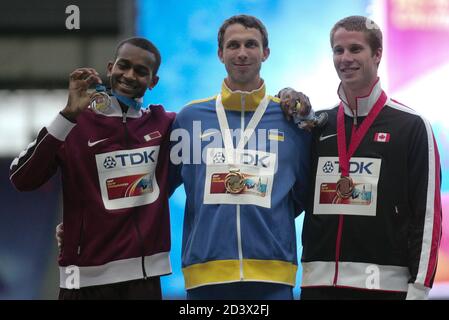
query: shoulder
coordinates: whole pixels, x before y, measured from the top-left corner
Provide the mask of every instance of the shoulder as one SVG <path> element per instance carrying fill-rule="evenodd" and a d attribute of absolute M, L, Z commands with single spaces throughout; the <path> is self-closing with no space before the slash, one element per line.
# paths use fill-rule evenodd
<path fill-rule="evenodd" d="M 176 118 L 178 120 L 180 119 L 194 117 L 199 114 L 204 113 L 204 111 L 215 110 L 215 106 L 216 98 L 218 96 L 213 96 L 213 97 L 202 99 L 195 100 L 188 103 L 183 107 L 177 115 Z"/>
<path fill-rule="evenodd" d="M 397 113 L 401 120 L 404 121 L 409 121 L 413 123 L 414 124 L 420 123 L 426 126 L 430 126 L 430 122 L 423 116 L 409 106 L 398 101 L 394 99 L 390 98 L 387 102 L 386 106 L 387 106 L 389 110 L 393 113 Z"/>
<path fill-rule="evenodd" d="M 204 105 L 208 105 L 214 103 L 215 103 L 217 96 L 214 96 L 206 98 L 200 99 L 199 99 L 188 102 L 184 108 L 193 106 Z"/>
<path fill-rule="evenodd" d="M 318 115 L 322 113 L 326 113 L 331 114 L 337 113 L 338 111 L 339 104 L 336 104 L 332 106 L 327 108 L 322 108 L 318 110 L 315 110 L 315 113 Z M 312 107 L 313 109 L 313 106 Z"/>
<path fill-rule="evenodd" d="M 176 116 L 176 113 L 165 110 L 165 109 L 162 105 L 158 104 L 151 104 L 144 110 L 142 110 L 144 116 L 146 116 L 160 120 L 164 120 L 169 122 L 173 122 Z"/>
<path fill-rule="evenodd" d="M 410 140 L 412 144 L 421 144 L 426 141 L 429 146 L 433 145 L 433 132 L 431 124 L 429 120 L 410 107 L 398 101 L 393 99 L 389 99 L 387 106 L 390 111 L 390 116 L 392 123 L 394 122 L 396 127 L 400 127 L 403 134 L 403 136 Z"/>
<path fill-rule="evenodd" d="M 394 99 L 391 98 L 387 101 L 386 106 L 398 112 L 402 112 L 408 115 L 415 116 L 419 116 L 419 115 L 415 110 L 408 106 Z"/>
<path fill-rule="evenodd" d="M 280 99 L 276 97 L 268 95 L 269 103 L 281 104 L 280 103 Z"/>

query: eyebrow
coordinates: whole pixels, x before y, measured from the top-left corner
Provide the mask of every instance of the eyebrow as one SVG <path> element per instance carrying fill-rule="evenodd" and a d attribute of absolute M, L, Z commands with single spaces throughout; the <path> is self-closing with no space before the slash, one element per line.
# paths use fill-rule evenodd
<path fill-rule="evenodd" d="M 148 71 L 149 71 L 152 69 L 144 65 L 140 64 L 133 64 L 131 61 L 131 60 L 124 58 L 120 58 L 120 57 L 118 58 L 116 63 L 120 62 L 124 62 L 130 65 L 131 65 L 136 68 L 141 68 L 142 70 L 142 68 Z"/>
<path fill-rule="evenodd" d="M 247 39 L 231 39 L 225 42 L 225 44 L 238 43 L 246 43 L 250 42 L 259 43 L 258 39 L 254 38 L 251 38 Z"/>

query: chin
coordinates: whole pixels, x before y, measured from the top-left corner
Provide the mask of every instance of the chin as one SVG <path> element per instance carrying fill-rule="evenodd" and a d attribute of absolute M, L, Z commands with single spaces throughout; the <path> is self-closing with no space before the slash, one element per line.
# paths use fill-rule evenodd
<path fill-rule="evenodd" d="M 126 97 L 132 98 L 136 97 L 136 94 L 135 93 L 125 92 L 117 88 L 114 88 L 113 91 L 119 95 Z"/>
<path fill-rule="evenodd" d="M 348 86 L 353 86 L 353 85 L 358 83 L 358 81 L 356 77 L 346 78 L 342 77 L 344 78 L 341 78 L 342 83 Z"/>

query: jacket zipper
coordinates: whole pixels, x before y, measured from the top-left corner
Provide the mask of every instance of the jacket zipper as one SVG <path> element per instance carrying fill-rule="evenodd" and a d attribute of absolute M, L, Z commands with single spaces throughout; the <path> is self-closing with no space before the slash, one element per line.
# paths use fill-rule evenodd
<path fill-rule="evenodd" d="M 146 271 L 145 264 L 145 250 L 143 238 L 139 228 L 137 219 L 136 214 L 133 214 L 133 219 L 137 233 L 140 244 L 141 250 L 141 264 L 143 276 L 145 280 L 148 278 Z"/>
<path fill-rule="evenodd" d="M 339 261 L 341 249 L 341 243 L 343 224 L 344 220 L 344 216 L 340 214 L 339 218 L 338 233 L 337 231 L 336 246 L 335 265 L 335 271 L 333 283 L 333 286 L 337 286 L 338 276 Z"/>
<path fill-rule="evenodd" d="M 239 262 L 240 276 L 240 280 L 244 280 L 243 259 L 242 239 L 241 238 L 241 228 L 240 209 L 240 205 L 236 205 L 237 227 L 237 234 L 238 248 Z M 241 139 L 244 131 L 244 126 L 245 104 L 245 96 L 243 93 L 241 96 L 241 131 L 240 136 L 241 134 Z"/>
<path fill-rule="evenodd" d="M 81 225 L 79 235 L 79 240 L 77 250 L 77 255 L 80 256 L 81 254 L 82 245 L 83 237 L 84 220 L 83 213 L 81 216 Z"/>
<path fill-rule="evenodd" d="M 127 117 L 127 111 L 122 111 L 122 122 L 124 127 L 125 135 L 125 144 L 128 149 L 129 146 L 128 129 L 127 126 L 127 120 L 126 115 Z"/>
<path fill-rule="evenodd" d="M 145 249 L 142 235 L 138 226 L 138 222 L 136 217 L 135 214 L 132 215 L 138 238 L 140 244 L 141 254 L 141 266 L 144 279 L 148 278 L 145 267 Z M 125 144 L 126 148 L 129 148 L 129 135 L 127 125 L 127 117 L 126 119 L 127 114 L 127 110 L 122 110 L 122 122 L 124 127 L 125 135 Z"/>

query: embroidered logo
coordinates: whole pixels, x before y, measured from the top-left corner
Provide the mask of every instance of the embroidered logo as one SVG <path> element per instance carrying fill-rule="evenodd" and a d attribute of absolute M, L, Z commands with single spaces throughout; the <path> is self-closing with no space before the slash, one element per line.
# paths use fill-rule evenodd
<path fill-rule="evenodd" d="M 144 136 L 145 141 L 147 141 L 147 142 L 155 139 L 160 138 L 162 137 L 161 133 L 159 131 L 155 131 L 155 132 L 150 133 Z"/>
<path fill-rule="evenodd" d="M 333 135 L 322 136 L 322 134 L 319 138 L 319 140 L 320 142 L 328 139 L 332 137 L 336 136 L 336 134 L 331 134 Z"/>
<path fill-rule="evenodd" d="M 376 133 L 374 137 L 374 141 L 376 142 L 387 143 L 390 141 L 390 134 L 388 133 Z"/>
<path fill-rule="evenodd" d="M 98 144 L 99 143 L 100 143 L 108 139 L 109 138 L 104 138 L 106 139 L 103 139 L 91 142 L 89 139 L 88 143 L 88 147 L 92 147 Z"/>

